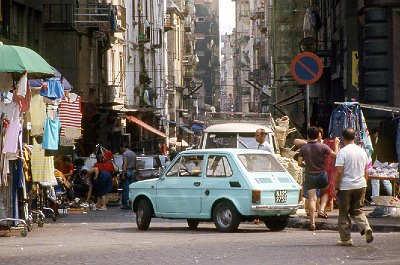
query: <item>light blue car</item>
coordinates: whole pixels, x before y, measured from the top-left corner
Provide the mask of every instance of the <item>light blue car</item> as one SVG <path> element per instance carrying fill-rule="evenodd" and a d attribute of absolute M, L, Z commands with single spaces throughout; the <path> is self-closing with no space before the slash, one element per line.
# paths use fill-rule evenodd
<path fill-rule="evenodd" d="M 152 217 L 175 219 L 187 219 L 188 226 L 192 229 L 198 228 L 199 222 L 213 221 L 218 230 L 222 232 L 236 231 L 241 221 L 250 221 L 256 219 L 263 220 L 265 224 L 270 230 L 277 231 L 283 230 L 287 225 L 289 216 L 296 213 L 299 206 L 300 186 L 276 159 L 273 155 L 266 151 L 243 149 L 204 149 L 185 151 L 180 153 L 157 179 L 151 179 L 132 183 L 129 188 L 129 197 L 135 213 L 137 226 L 141 230 L 148 230 Z"/>

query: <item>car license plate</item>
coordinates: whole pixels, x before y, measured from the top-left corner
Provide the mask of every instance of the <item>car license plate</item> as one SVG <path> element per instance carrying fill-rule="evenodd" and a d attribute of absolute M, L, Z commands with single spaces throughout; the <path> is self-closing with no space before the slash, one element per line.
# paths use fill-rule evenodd
<path fill-rule="evenodd" d="M 275 203 L 286 203 L 287 201 L 287 190 L 276 190 L 275 193 Z"/>

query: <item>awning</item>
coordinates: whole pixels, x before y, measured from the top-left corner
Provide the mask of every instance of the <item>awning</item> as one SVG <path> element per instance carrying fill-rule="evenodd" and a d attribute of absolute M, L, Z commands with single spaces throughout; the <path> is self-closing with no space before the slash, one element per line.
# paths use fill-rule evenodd
<path fill-rule="evenodd" d="M 126 119 L 137 124 L 145 129 L 146 129 L 162 137 L 166 138 L 167 136 L 166 134 L 149 125 L 148 124 L 133 116 L 126 116 Z"/>
<path fill-rule="evenodd" d="M 187 127 L 185 126 L 181 126 L 179 127 L 183 129 L 182 130 L 189 134 L 193 134 L 194 132 Z"/>

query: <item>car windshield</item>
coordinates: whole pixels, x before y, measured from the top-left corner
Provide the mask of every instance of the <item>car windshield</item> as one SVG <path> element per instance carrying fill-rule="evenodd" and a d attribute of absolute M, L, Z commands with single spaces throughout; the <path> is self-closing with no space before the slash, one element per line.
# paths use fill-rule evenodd
<path fill-rule="evenodd" d="M 283 166 L 279 163 L 273 155 L 267 154 L 242 154 L 238 155 L 238 157 L 241 162 L 248 172 L 284 172 L 285 170 Z"/>
<path fill-rule="evenodd" d="M 210 133 L 206 140 L 206 144 L 205 149 L 216 148 L 228 148 L 251 149 L 257 149 L 258 144 L 255 138 L 254 133 L 240 133 L 237 139 L 237 133 Z M 267 140 L 269 139 L 267 136 Z"/>

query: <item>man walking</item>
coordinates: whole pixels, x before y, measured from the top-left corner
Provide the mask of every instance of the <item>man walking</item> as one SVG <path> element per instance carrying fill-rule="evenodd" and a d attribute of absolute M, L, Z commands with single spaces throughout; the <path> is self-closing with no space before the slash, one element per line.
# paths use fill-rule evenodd
<path fill-rule="evenodd" d="M 340 245 L 345 246 L 352 246 L 353 242 L 351 238 L 351 229 L 352 227 L 349 215 L 353 218 L 362 235 L 366 235 L 366 242 L 370 243 L 374 240 L 368 220 L 361 209 L 361 199 L 366 188 L 366 178 L 367 154 L 363 149 L 354 143 L 355 137 L 355 131 L 351 128 L 346 128 L 342 134 L 345 147 L 340 150 L 336 159 L 336 170 L 335 187 L 339 192 L 339 211 L 338 226 L 341 241 L 336 242 Z"/>
<path fill-rule="evenodd" d="M 317 196 L 317 189 L 325 189 L 328 185 L 328 177 L 325 168 L 325 156 L 328 155 L 335 157 L 337 152 L 340 141 L 338 138 L 335 138 L 335 151 L 326 145 L 319 142 L 320 130 L 316 127 L 312 126 L 307 129 L 307 143 L 301 147 L 298 156 L 298 166 L 305 166 L 305 175 L 303 184 L 303 188 L 307 193 L 309 201 L 310 225 L 308 230 L 315 230 L 315 216 Z M 328 199 L 328 195 L 325 191 L 323 196 L 321 196 L 321 208 L 318 216 L 327 219 L 327 215 L 324 211 Z M 302 164 L 304 160 L 305 164 Z"/>
<path fill-rule="evenodd" d="M 123 158 L 123 160 L 121 178 L 122 197 L 121 199 L 122 201 L 122 205 L 121 209 L 131 209 L 129 206 L 129 186 L 132 182 L 136 181 L 136 154 L 132 151 L 130 150 L 128 144 L 124 144 L 120 146 Z"/>

